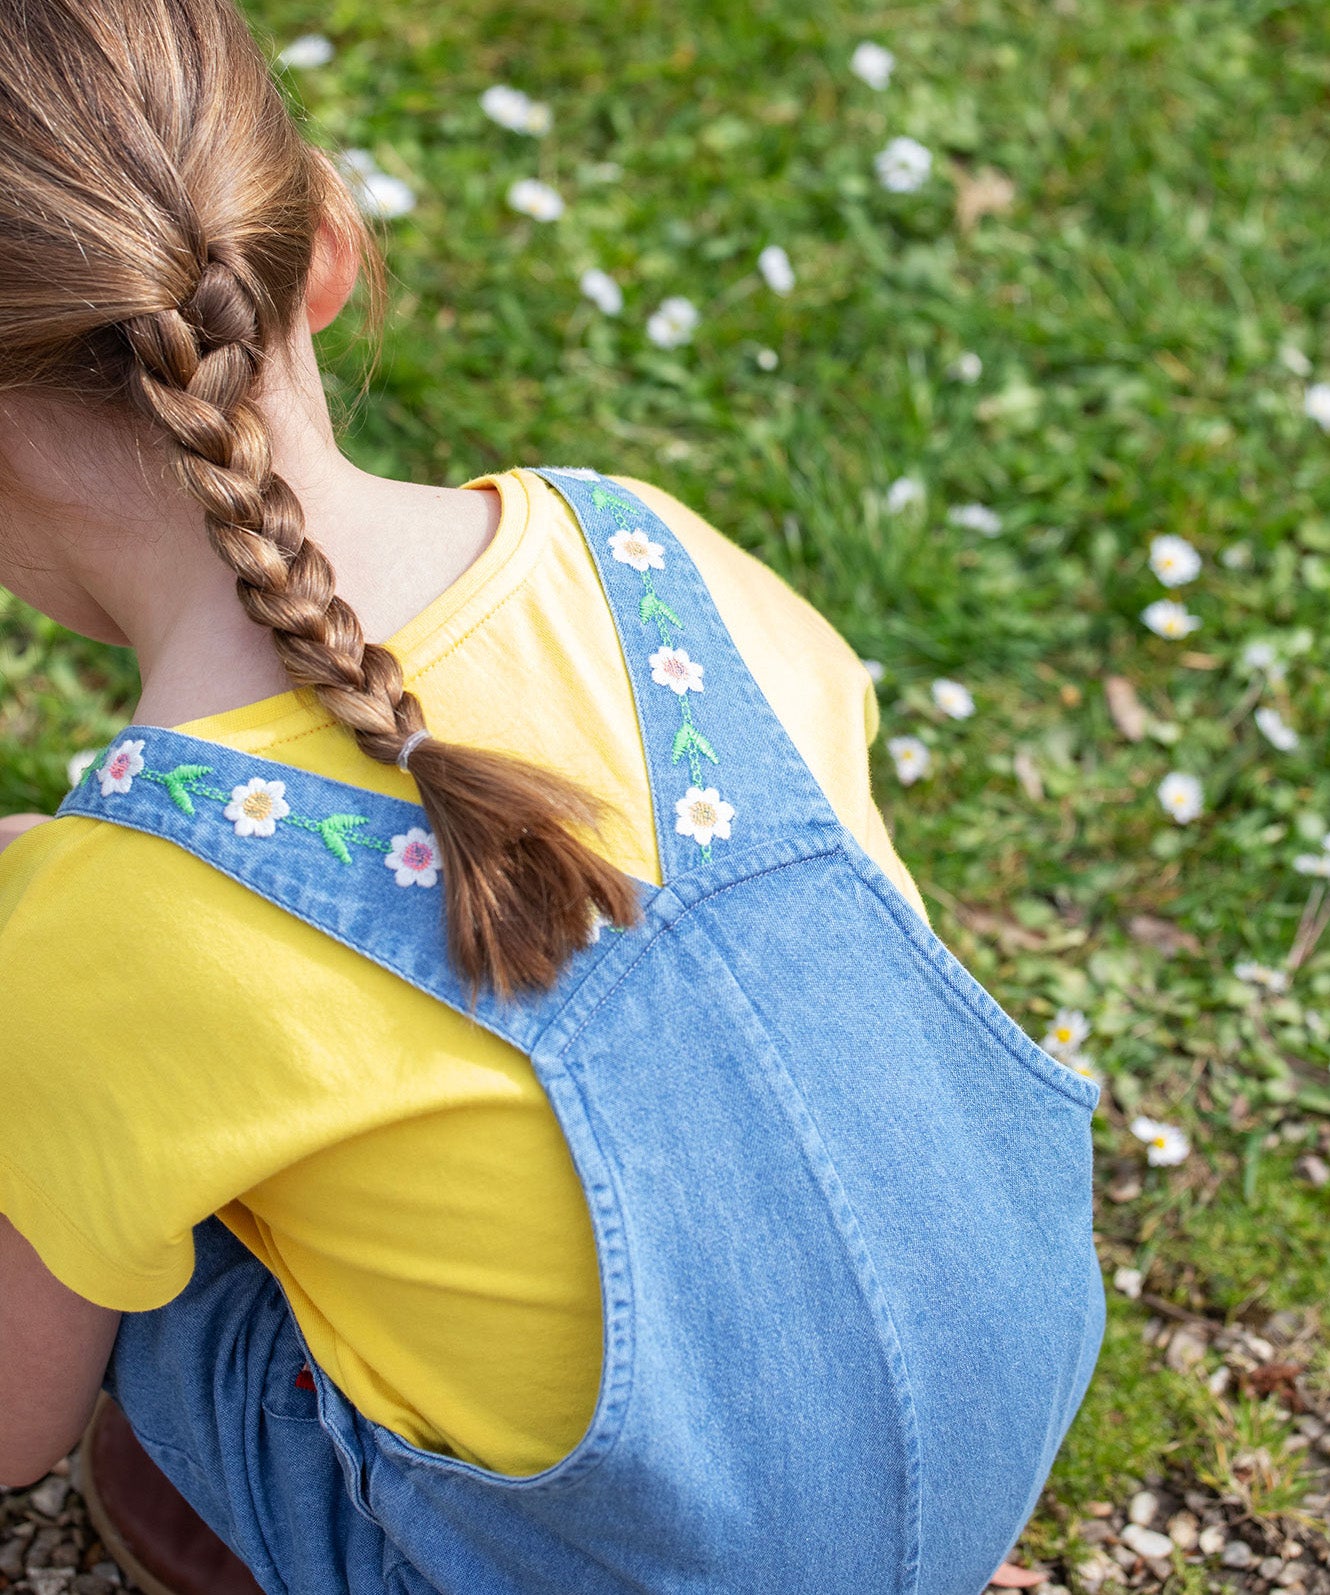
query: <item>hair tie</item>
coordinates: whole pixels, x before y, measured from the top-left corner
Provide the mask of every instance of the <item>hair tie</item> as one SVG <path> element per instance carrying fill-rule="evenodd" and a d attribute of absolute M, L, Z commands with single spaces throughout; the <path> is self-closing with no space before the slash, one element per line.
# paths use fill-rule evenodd
<path fill-rule="evenodd" d="M 430 735 L 427 729 L 422 728 L 414 732 L 405 740 L 400 749 L 396 761 L 397 765 L 403 772 L 407 772 L 410 755 L 418 745 Z"/>

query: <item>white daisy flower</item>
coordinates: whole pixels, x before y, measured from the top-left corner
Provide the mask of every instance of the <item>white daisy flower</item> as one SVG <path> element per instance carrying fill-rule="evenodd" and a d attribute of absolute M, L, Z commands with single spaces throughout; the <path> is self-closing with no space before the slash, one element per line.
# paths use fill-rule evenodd
<path fill-rule="evenodd" d="M 563 214 L 565 207 L 563 199 L 552 187 L 537 179 L 525 178 L 512 183 L 507 194 L 507 202 L 510 208 L 541 221 L 554 221 Z"/>
<path fill-rule="evenodd" d="M 1201 624 L 1200 619 L 1190 614 L 1183 605 L 1175 601 L 1161 599 L 1149 604 L 1141 614 L 1141 620 L 1156 634 L 1169 639 L 1178 639 L 1184 637 Z"/>
<path fill-rule="evenodd" d="M 1281 751 L 1293 751 L 1299 744 L 1298 732 L 1284 721 L 1278 709 L 1271 707 L 1262 707 L 1256 709 L 1253 717 L 1258 727 L 1271 743 Z"/>
<path fill-rule="evenodd" d="M 955 681 L 943 678 L 932 681 L 931 689 L 933 700 L 937 707 L 950 717 L 959 719 L 966 718 L 974 713 L 975 705 L 972 695 L 966 687 Z"/>
<path fill-rule="evenodd" d="M 885 678 L 885 667 L 883 663 L 875 659 L 860 658 L 860 662 L 867 672 L 874 684 L 878 684 Z"/>
<path fill-rule="evenodd" d="M 916 191 L 928 180 L 932 165 L 932 154 L 926 147 L 911 137 L 902 136 L 893 139 L 874 159 L 875 170 L 882 186 L 890 191 L 903 193 Z"/>
<path fill-rule="evenodd" d="M 1104 1078 L 1101 1070 L 1097 1068 L 1089 1057 L 1085 1053 L 1075 1052 L 1059 1059 L 1064 1065 L 1095 1083 L 1102 1086 Z"/>
<path fill-rule="evenodd" d="M 949 368 L 949 374 L 961 382 L 972 384 L 981 377 L 983 369 L 983 362 L 980 356 L 972 351 L 963 351 Z"/>
<path fill-rule="evenodd" d="M 1170 587 L 1181 585 L 1193 579 L 1199 572 L 1202 560 L 1193 545 L 1177 535 L 1168 534 L 1152 538 L 1149 562 L 1154 572 L 1161 582 Z"/>
<path fill-rule="evenodd" d="M 893 515 L 899 513 L 911 505 L 923 502 L 925 495 L 923 483 L 917 478 L 909 476 L 900 476 L 891 483 L 886 494 L 884 505 L 886 512 Z"/>
<path fill-rule="evenodd" d="M 414 193 L 407 183 L 396 177 L 381 171 L 374 171 L 362 177 L 360 187 L 362 207 L 373 215 L 390 219 L 406 214 L 414 208 L 416 201 Z"/>
<path fill-rule="evenodd" d="M 223 810 L 224 817 L 233 823 L 236 834 L 241 837 L 268 837 L 274 835 L 277 821 L 292 812 L 284 797 L 284 781 L 268 781 L 256 775 L 246 784 L 233 787 L 231 801 Z"/>
<path fill-rule="evenodd" d="M 1226 546 L 1219 555 L 1220 562 L 1228 569 L 1244 569 L 1251 564 L 1251 549 L 1249 544 L 1243 541 L 1237 541 Z"/>
<path fill-rule="evenodd" d="M 371 152 L 362 148 L 348 148 L 340 152 L 337 158 L 338 163 L 347 171 L 360 175 L 366 175 L 379 169 Z"/>
<path fill-rule="evenodd" d="M 662 646 L 649 657 L 653 682 L 669 687 L 678 695 L 682 696 L 689 690 L 700 692 L 704 690 L 703 680 L 704 666 L 690 659 L 686 650 Z"/>
<path fill-rule="evenodd" d="M 1259 640 L 1247 644 L 1242 653 L 1242 663 L 1250 671 L 1268 671 L 1277 664 L 1277 656 L 1273 645 L 1267 641 Z"/>
<path fill-rule="evenodd" d="M 524 92 L 505 85 L 493 85 L 480 96 L 480 104 L 486 115 L 509 130 L 540 136 L 547 132 L 552 122 L 549 106 L 531 100 Z"/>
<path fill-rule="evenodd" d="M 546 103 L 529 100 L 527 105 L 523 124 L 520 130 L 532 136 L 540 137 L 548 133 L 552 124 L 552 115 L 549 107 Z"/>
<path fill-rule="evenodd" d="M 787 253 L 780 245 L 769 245 L 762 250 L 758 257 L 758 267 L 768 286 L 777 293 L 783 295 L 789 293 L 795 285 L 795 275 Z"/>
<path fill-rule="evenodd" d="M 676 801 L 676 832 L 681 835 L 690 836 L 701 846 L 707 846 L 715 836 L 725 840 L 730 837 L 730 821 L 735 813 L 734 807 L 720 798 L 717 787 L 702 789 L 691 785 L 683 797 Z"/>
<path fill-rule="evenodd" d="M 1310 376 L 1312 369 L 1312 362 L 1302 349 L 1292 344 L 1284 344 L 1279 349 L 1278 356 L 1281 363 L 1291 374 L 1304 378 Z"/>
<path fill-rule="evenodd" d="M 1197 817 L 1202 811 L 1202 788 L 1198 778 L 1188 773 L 1172 772 L 1163 779 L 1157 790 L 1161 803 L 1178 823 L 1186 823 Z"/>
<path fill-rule="evenodd" d="M 690 341 L 700 319 L 697 309 L 687 298 L 680 296 L 670 296 L 665 299 L 647 321 L 646 329 L 648 338 L 659 347 L 672 348 Z"/>
<path fill-rule="evenodd" d="M 1293 868 L 1301 874 L 1330 879 L 1330 835 L 1325 841 L 1325 848 L 1320 854 L 1304 854 L 1296 856 L 1293 861 Z"/>
<path fill-rule="evenodd" d="M 972 503 L 954 507 L 947 512 L 947 522 L 957 528 L 975 531 L 985 536 L 995 536 L 1001 532 L 1002 524 L 1000 517 L 989 507 L 979 503 Z"/>
<path fill-rule="evenodd" d="M 873 89 L 882 90 L 887 87 L 896 64 L 896 59 L 892 51 L 874 42 L 866 41 L 859 44 L 853 52 L 850 63 L 850 70 Z"/>
<path fill-rule="evenodd" d="M 1054 1055 L 1074 1053 L 1090 1035 L 1091 1027 L 1084 1013 L 1078 1010 L 1063 1009 L 1057 1011 L 1049 1030 L 1042 1043 L 1044 1050 Z"/>
<path fill-rule="evenodd" d="M 298 69 L 315 68 L 326 64 L 333 58 L 334 46 L 325 36 L 313 32 L 299 36 L 290 42 L 277 56 L 275 63 L 279 68 L 294 68 Z"/>
<path fill-rule="evenodd" d="M 1312 385 L 1307 389 L 1304 398 L 1304 413 L 1324 429 L 1330 432 L 1330 383 L 1321 382 Z"/>
<path fill-rule="evenodd" d="M 1113 1276 L 1113 1283 L 1116 1289 L 1131 1299 L 1136 1299 L 1140 1296 L 1143 1283 L 1143 1275 L 1141 1270 L 1123 1265 L 1116 1269 Z"/>
<path fill-rule="evenodd" d="M 896 774 L 903 784 L 909 785 L 924 776 L 930 767 L 931 755 L 928 748 L 920 739 L 910 736 L 901 736 L 888 739 L 887 748 L 896 766 Z"/>
<path fill-rule="evenodd" d="M 1175 1165 L 1184 1160 L 1190 1149 L 1188 1140 L 1184 1133 L 1177 1127 L 1155 1121 L 1141 1114 L 1134 1119 L 1129 1127 L 1133 1135 L 1148 1143 L 1147 1160 L 1152 1165 Z"/>
<path fill-rule="evenodd" d="M 419 827 L 412 827 L 404 834 L 391 837 L 392 850 L 384 859 L 385 866 L 395 871 L 395 881 L 400 888 L 414 884 L 427 888 L 436 884 L 441 863 L 441 857 L 434 834 Z"/>
<path fill-rule="evenodd" d="M 129 792 L 134 777 L 144 769 L 144 761 L 141 755 L 145 739 L 131 740 L 125 739 L 109 751 L 104 762 L 97 770 L 103 797 L 116 793 L 124 794 Z"/>
<path fill-rule="evenodd" d="M 100 749 L 90 749 L 75 753 L 68 761 L 66 767 L 68 782 L 71 788 L 77 786 L 81 780 L 85 771 L 96 761 Z"/>
<path fill-rule="evenodd" d="M 767 371 L 775 370 L 779 364 L 779 357 L 776 351 L 767 347 L 763 347 L 756 352 L 755 360 L 760 369 Z"/>
<path fill-rule="evenodd" d="M 600 268 L 590 268 L 582 274 L 579 285 L 583 295 L 590 299 L 605 313 L 611 315 L 619 314 L 623 306 L 623 295 L 619 286 L 611 276 Z"/>
<path fill-rule="evenodd" d="M 1287 990 L 1288 978 L 1286 971 L 1261 964 L 1254 961 L 1242 961 L 1234 965 L 1234 973 L 1237 978 L 1247 983 L 1261 986 L 1274 993 L 1281 993 Z"/>
<path fill-rule="evenodd" d="M 619 529 L 607 540 L 614 560 L 631 565 L 635 570 L 645 573 L 648 568 L 664 569 L 663 544 L 652 541 L 644 531 L 635 528 L 631 530 Z"/>

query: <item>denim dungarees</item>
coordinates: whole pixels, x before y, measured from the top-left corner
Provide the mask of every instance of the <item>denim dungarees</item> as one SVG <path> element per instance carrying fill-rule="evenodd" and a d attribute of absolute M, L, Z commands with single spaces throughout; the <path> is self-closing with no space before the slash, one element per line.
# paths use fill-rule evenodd
<path fill-rule="evenodd" d="M 584 1187 L 598 1251 L 605 1339 L 595 1416 L 574 1450 L 546 1472 L 517 1479 L 414 1446 L 356 1410 L 312 1358 L 278 1282 L 215 1216 L 197 1227 L 194 1279 L 163 1308 L 124 1315 L 106 1380 L 150 1454 L 271 1595 L 701 1595 L 978 1595 L 1025 1525 L 1092 1374 L 1106 1311 L 1091 1229 L 1091 1118 L 1099 1088 L 1040 1049 L 959 964 L 842 825 L 742 660 L 684 547 L 640 499 L 594 471 L 541 470 L 571 505 L 593 551 L 621 639 L 645 747 L 664 885 L 641 883 L 644 923 L 629 932 L 603 929 L 548 993 L 504 1003 L 482 993 L 474 1018 L 527 1054 L 558 1117 Z M 59 808 L 164 837 L 456 1009 L 467 1011 L 466 991 L 447 963 L 436 888 L 402 890 L 429 861 L 423 808 L 166 729 L 131 725 Z M 235 790 L 280 780 L 281 802 L 253 805 L 278 823 L 244 828 Z"/>

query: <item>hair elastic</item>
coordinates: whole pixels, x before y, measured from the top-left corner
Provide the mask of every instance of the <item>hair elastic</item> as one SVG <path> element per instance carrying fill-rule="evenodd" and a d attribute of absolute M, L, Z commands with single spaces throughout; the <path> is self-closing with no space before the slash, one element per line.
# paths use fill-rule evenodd
<path fill-rule="evenodd" d="M 400 749 L 396 761 L 398 768 L 405 772 L 408 772 L 408 764 L 410 755 L 418 745 L 430 735 L 427 729 L 422 728 L 414 732 L 405 740 Z"/>

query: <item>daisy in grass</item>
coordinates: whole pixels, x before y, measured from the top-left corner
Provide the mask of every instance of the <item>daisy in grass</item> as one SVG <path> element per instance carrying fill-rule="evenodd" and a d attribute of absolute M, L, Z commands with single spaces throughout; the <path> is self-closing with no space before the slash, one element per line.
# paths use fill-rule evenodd
<path fill-rule="evenodd" d="M 1233 973 L 1238 979 L 1250 984 L 1257 985 L 1274 993 L 1281 993 L 1287 990 L 1288 978 L 1286 971 L 1261 964 L 1254 961 L 1242 961 L 1234 965 Z"/>
<path fill-rule="evenodd" d="M 657 310 L 648 319 L 646 329 L 648 338 L 660 348 L 674 348 L 690 341 L 699 321 L 699 313 L 690 300 L 681 296 L 670 296 L 665 299 Z"/>
<path fill-rule="evenodd" d="M 552 187 L 537 179 L 525 178 L 512 183 L 507 194 L 507 204 L 514 210 L 545 222 L 556 220 L 564 213 L 565 205 L 561 196 Z"/>
<path fill-rule="evenodd" d="M 1304 413 L 1326 431 L 1330 431 L 1330 383 L 1321 382 L 1311 385 L 1306 391 L 1304 398 Z"/>
<path fill-rule="evenodd" d="M 1002 523 L 1000 517 L 988 506 L 978 503 L 971 503 L 954 507 L 947 512 L 947 520 L 950 525 L 962 529 L 975 531 L 985 536 L 995 536 L 1002 531 Z"/>
<path fill-rule="evenodd" d="M 241 837 L 271 837 L 275 832 L 277 821 L 290 813 L 290 808 L 284 798 L 284 781 L 269 781 L 256 775 L 246 784 L 233 787 L 231 800 L 223 810 L 224 817 L 232 822 L 237 835 Z"/>
<path fill-rule="evenodd" d="M 1202 812 L 1203 798 L 1201 783 L 1194 775 L 1181 772 L 1170 772 L 1156 790 L 1163 806 L 1179 824 L 1185 824 L 1196 818 Z"/>
<path fill-rule="evenodd" d="M 1300 874 L 1330 879 L 1330 835 L 1326 836 L 1322 852 L 1318 853 L 1297 855 L 1293 861 L 1293 867 Z"/>
<path fill-rule="evenodd" d="M 700 692 L 704 690 L 703 678 L 704 666 L 690 658 L 686 650 L 663 646 L 649 656 L 653 682 L 669 687 L 680 697 L 690 690 Z"/>
<path fill-rule="evenodd" d="M 1174 601 L 1161 599 L 1148 605 L 1139 618 L 1158 636 L 1174 640 L 1184 637 L 1201 624 L 1199 618 L 1190 614 L 1182 604 Z"/>
<path fill-rule="evenodd" d="M 1089 1036 L 1091 1027 L 1084 1013 L 1080 1011 L 1062 1008 L 1057 1011 L 1049 1030 L 1042 1043 L 1044 1050 L 1064 1060 L 1076 1052 Z"/>
<path fill-rule="evenodd" d="M 734 806 L 720 798 L 717 787 L 702 789 L 691 785 L 683 797 L 676 801 L 676 833 L 691 837 L 701 846 L 707 846 L 715 836 L 727 840 L 730 836 L 730 821 L 735 813 Z"/>
<path fill-rule="evenodd" d="M 320 34 L 310 33 L 298 36 L 277 55 L 275 63 L 279 68 L 291 68 L 302 69 L 313 68 L 327 64 L 333 58 L 334 48 L 328 39 Z"/>
<path fill-rule="evenodd" d="M 1141 1293 L 1144 1277 L 1140 1269 L 1123 1265 L 1114 1270 L 1113 1283 L 1116 1289 L 1131 1299 L 1137 1299 Z"/>
<path fill-rule="evenodd" d="M 96 772 L 100 780 L 102 797 L 115 793 L 124 794 L 129 792 L 134 777 L 144 769 L 142 754 L 144 739 L 122 741 L 109 751 L 105 761 Z"/>
<path fill-rule="evenodd" d="M 950 717 L 958 719 L 966 718 L 974 713 L 975 706 L 973 698 L 968 689 L 956 681 L 940 678 L 932 682 L 931 689 L 934 702 L 941 711 Z"/>
<path fill-rule="evenodd" d="M 592 268 L 582 273 L 579 283 L 582 294 L 596 304 L 601 311 L 609 315 L 618 315 L 623 308 L 623 294 L 615 280 L 600 268 Z"/>
<path fill-rule="evenodd" d="M 874 684 L 880 683 L 885 678 L 885 666 L 881 661 L 874 659 L 861 658 L 860 661 Z"/>
<path fill-rule="evenodd" d="M 408 887 L 414 884 L 428 889 L 436 884 L 441 863 L 441 857 L 434 834 L 419 827 L 410 827 L 406 833 L 392 836 L 392 849 L 384 859 L 385 866 L 395 871 L 395 882 L 400 887 Z"/>
<path fill-rule="evenodd" d="M 927 774 L 931 761 L 931 756 L 928 748 L 920 739 L 910 736 L 900 736 L 889 739 L 887 748 L 895 764 L 896 774 L 903 784 L 909 785 Z"/>
<path fill-rule="evenodd" d="M 880 91 L 887 87 L 896 64 L 896 58 L 890 50 L 874 42 L 864 41 L 857 46 L 850 60 L 850 70 L 870 87 Z"/>
<path fill-rule="evenodd" d="M 1195 578 L 1201 568 L 1201 559 L 1195 548 L 1183 538 L 1170 534 L 1156 537 L 1151 541 L 1149 561 L 1152 569 L 1161 582 L 1170 587 L 1181 585 Z"/>
<path fill-rule="evenodd" d="M 923 502 L 925 495 L 923 483 L 917 478 L 909 476 L 900 476 L 889 485 L 884 502 L 884 508 L 888 514 L 898 514 L 913 504 Z"/>
<path fill-rule="evenodd" d="M 1274 644 L 1267 640 L 1259 639 L 1246 644 L 1241 657 L 1241 663 L 1244 669 L 1250 673 L 1264 672 L 1270 682 L 1281 683 L 1286 677 L 1286 666 L 1279 657 Z"/>
<path fill-rule="evenodd" d="M 978 381 L 983 372 L 983 362 L 980 356 L 972 351 L 963 351 L 949 368 L 949 374 L 957 380 L 967 384 L 972 384 Z"/>
<path fill-rule="evenodd" d="M 352 189 L 361 210 L 370 215 L 388 219 L 405 214 L 415 207 L 414 192 L 405 182 L 379 169 L 369 150 L 355 148 L 343 151 L 338 162 Z"/>
<path fill-rule="evenodd" d="M 780 245 L 769 245 L 760 252 L 758 259 L 758 267 L 768 286 L 775 292 L 783 295 L 788 293 L 794 288 L 796 278 L 787 253 Z"/>
<path fill-rule="evenodd" d="M 617 561 L 628 564 L 641 573 L 645 573 L 649 568 L 664 569 L 663 545 L 653 541 L 640 529 L 619 529 L 607 540 L 613 557 Z"/>
<path fill-rule="evenodd" d="M 1297 732 L 1284 721 L 1278 709 L 1271 707 L 1256 708 L 1253 718 L 1258 727 L 1274 747 L 1282 751 L 1291 751 L 1297 748 L 1300 740 Z"/>
<path fill-rule="evenodd" d="M 1103 1072 L 1097 1068 L 1085 1053 L 1076 1052 L 1058 1059 L 1066 1066 L 1096 1084 L 1102 1086 L 1104 1082 Z"/>
<path fill-rule="evenodd" d="M 531 100 L 524 92 L 505 85 L 493 85 L 479 97 L 482 109 L 492 120 L 510 130 L 542 137 L 551 127 L 551 114 L 548 105 Z"/>
<path fill-rule="evenodd" d="M 1162 1123 L 1141 1115 L 1133 1119 L 1130 1128 L 1133 1135 L 1148 1144 L 1147 1160 L 1151 1165 L 1162 1166 L 1176 1165 L 1185 1159 L 1190 1149 L 1189 1141 L 1184 1133 L 1175 1126 Z"/>
<path fill-rule="evenodd" d="M 932 153 L 922 144 L 909 136 L 901 136 L 891 140 L 873 161 L 880 184 L 889 191 L 901 193 L 918 191 L 929 178 L 932 166 Z"/>
<path fill-rule="evenodd" d="M 764 346 L 757 351 L 754 358 L 760 369 L 768 372 L 776 369 L 779 364 L 779 356 L 776 351 Z"/>

